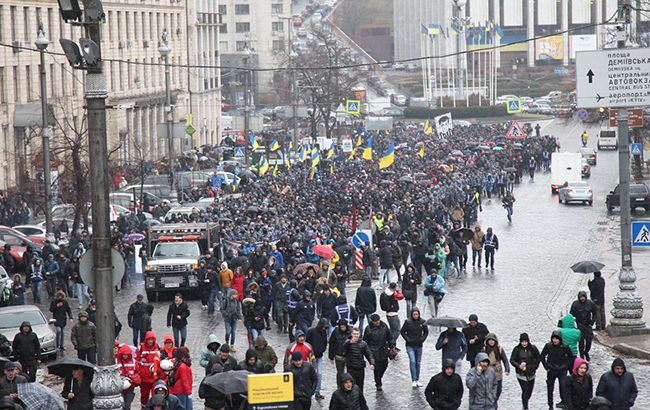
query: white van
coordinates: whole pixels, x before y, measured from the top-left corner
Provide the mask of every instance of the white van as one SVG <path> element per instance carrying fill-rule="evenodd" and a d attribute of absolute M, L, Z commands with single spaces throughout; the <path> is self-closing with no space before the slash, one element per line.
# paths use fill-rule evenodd
<path fill-rule="evenodd" d="M 582 157 L 580 153 L 562 152 L 564 153 L 553 153 L 551 159 L 551 189 L 552 193 L 556 193 L 559 186 L 567 182 L 581 181 L 582 173 Z"/>
<path fill-rule="evenodd" d="M 617 130 L 616 128 L 604 128 L 599 131 L 597 142 L 597 147 L 599 151 L 606 148 L 618 149 Z"/>

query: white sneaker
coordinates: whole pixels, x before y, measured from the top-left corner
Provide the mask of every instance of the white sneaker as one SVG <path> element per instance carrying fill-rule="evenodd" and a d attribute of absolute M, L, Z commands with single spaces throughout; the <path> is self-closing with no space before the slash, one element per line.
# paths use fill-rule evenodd
<path fill-rule="evenodd" d="M 422 387 L 423 385 L 418 381 L 416 381 L 417 388 L 418 387 Z"/>
<path fill-rule="evenodd" d="M 418 383 L 415 381 L 413 381 L 412 384 L 412 388 L 416 388 L 418 387 Z"/>

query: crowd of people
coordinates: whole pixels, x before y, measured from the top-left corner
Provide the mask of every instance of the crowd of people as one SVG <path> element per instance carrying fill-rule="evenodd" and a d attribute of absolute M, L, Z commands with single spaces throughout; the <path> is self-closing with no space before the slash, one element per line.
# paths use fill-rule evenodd
<path fill-rule="evenodd" d="M 190 352 L 186 345 L 190 309 L 179 292 L 167 310 L 166 323 L 173 335 L 164 337 L 162 346 L 152 328 L 153 307 L 140 294 L 128 310 L 128 326 L 132 331 L 132 344 L 115 341 L 115 353 L 123 380 L 124 409 L 131 409 L 138 390 L 142 409 L 193 409 L 193 371 L 197 360 L 205 375 L 198 390 L 206 409 L 246 409 L 245 396 L 220 392 L 209 385 L 212 377 L 241 369 L 257 374 L 285 371 L 293 373 L 296 409 L 309 410 L 313 399 L 322 400 L 323 360 L 334 361 L 338 388 L 330 397 L 329 409 L 366 409 L 366 366 L 372 371 L 375 389 L 381 391 L 388 364 L 399 355 L 403 339 L 413 388 L 421 388 L 420 373 L 423 345 L 432 328 L 426 319 L 437 319 L 441 303 L 448 294 L 446 280 L 466 273 L 471 251 L 472 267 L 494 270 L 499 241 L 492 228 L 482 229 L 476 223 L 484 201 L 500 198 L 510 221 L 513 214 L 515 187 L 527 174 L 548 170 L 550 154 L 560 147 L 552 136 L 532 136 L 519 143 L 504 139 L 507 123 L 456 127 L 443 138 L 427 136 L 421 127 L 398 124 L 390 134 L 360 131 L 353 138 L 356 154 L 322 151 L 322 161 L 314 167 L 309 161 L 285 164 L 259 178 L 247 177 L 235 189 L 220 178 L 213 178 L 183 194 L 188 198 L 215 197 L 214 202 L 190 215 L 178 216 L 175 222 L 216 222 L 219 226 L 216 246 L 200 259 L 197 275 L 202 286 L 201 305 L 208 315 L 222 316 L 224 339 L 211 331 L 201 352 Z M 603 279 L 595 274 L 590 298 L 580 295 L 540 353 L 524 332 L 509 358 L 497 337 L 473 314 L 466 329 L 449 326 L 438 337 L 435 347 L 442 355 L 442 371 L 429 380 L 423 393 L 433 409 L 458 409 L 466 393 L 471 410 L 496 410 L 505 378 L 513 368 L 522 391 L 521 403 L 527 409 L 540 363 L 547 370 L 548 406 L 553 409 L 555 380 L 560 381 L 560 406 L 570 409 L 624 410 L 633 406 L 637 391 L 633 376 L 619 358 L 599 380 L 595 393 L 588 366 L 594 324 L 603 327 Z M 5 251 L 1 263 L 16 274 L 8 290 L 7 304 L 25 304 L 27 288 L 34 304 L 42 304 L 41 287 L 44 282 L 57 331 L 57 348 L 64 350 L 66 326 L 72 321 L 70 338 L 79 358 L 94 364 L 96 353 L 95 303 L 79 272 L 79 258 L 90 245 L 89 235 L 72 233 L 68 246 L 53 243 L 25 252 L 23 272 Z M 40 351 L 39 341 L 26 321 L 12 343 L 16 363 L 6 364 L 0 390 L 16 406 L 21 405 L 15 384 L 35 380 Z M 134 233 L 146 234 L 143 211 L 118 217 L 113 226 L 113 246 L 126 257 L 125 286 L 135 271 L 137 240 L 129 239 Z M 92 395 L 88 374 L 79 368 L 66 382 L 63 393 L 71 409 L 87 409 Z M 382 171 L 376 163 L 391 140 L 395 145 L 395 163 Z M 354 247 L 350 236 L 364 224 L 373 231 L 372 240 Z M 273 327 L 287 336 L 287 346 L 270 346 L 265 336 Z M 160 219 L 170 208 L 167 202 L 145 209 Z M 373 162 L 360 157 L 371 136 L 374 142 Z M 202 153 L 221 165 L 221 152 L 205 146 Z M 353 278 L 362 280 L 353 298 L 346 288 Z M 247 341 L 236 341 L 238 323 L 246 328 Z M 23 379 L 10 378 L 12 365 L 23 369 Z M 184 167 L 199 167 L 190 154 L 183 159 Z M 76 297 L 79 308 L 75 321 L 69 303 Z M 471 366 L 463 381 L 460 374 L 465 358 Z M 236 361 L 237 346 L 245 346 L 244 360 Z M 119 341 L 122 325 L 115 315 L 115 329 Z M 329 247 L 334 256 L 323 257 L 322 247 Z M 402 322 L 400 310 L 405 304 L 406 316 Z M 354 258 L 359 250 L 362 269 Z M 427 306 L 416 305 L 423 295 Z"/>

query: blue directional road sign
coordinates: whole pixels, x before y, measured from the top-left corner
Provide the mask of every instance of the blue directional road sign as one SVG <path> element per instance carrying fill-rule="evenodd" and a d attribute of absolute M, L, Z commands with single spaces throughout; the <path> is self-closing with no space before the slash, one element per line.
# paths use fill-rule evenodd
<path fill-rule="evenodd" d="M 234 150 L 234 157 L 245 157 L 245 148 L 243 147 L 235 147 Z"/>
<path fill-rule="evenodd" d="M 641 143 L 634 143 L 630 144 L 630 150 L 632 154 L 633 155 L 638 156 L 642 155 L 643 151 L 643 148 Z"/>
<path fill-rule="evenodd" d="M 516 99 L 509 99 L 507 102 L 507 113 L 518 113 L 522 111 L 521 106 L 521 102 L 519 98 L 514 98 Z"/>
<path fill-rule="evenodd" d="M 632 221 L 632 246 L 650 246 L 650 221 Z"/>
<path fill-rule="evenodd" d="M 361 102 L 360 100 L 346 100 L 346 113 L 349 114 L 356 115 L 360 114 L 360 110 Z"/>
<path fill-rule="evenodd" d="M 368 244 L 370 243 L 370 239 L 367 233 L 366 233 L 362 231 L 358 231 L 353 235 L 352 240 L 353 245 L 357 248 L 361 248 L 362 245 Z"/>
<path fill-rule="evenodd" d="M 582 109 L 577 112 L 577 114 L 578 118 L 582 121 L 585 121 L 588 117 L 588 112 L 585 110 Z"/>

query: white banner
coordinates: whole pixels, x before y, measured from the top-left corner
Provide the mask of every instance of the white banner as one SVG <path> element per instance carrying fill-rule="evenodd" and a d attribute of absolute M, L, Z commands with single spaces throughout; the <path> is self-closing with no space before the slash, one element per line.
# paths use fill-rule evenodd
<path fill-rule="evenodd" d="M 445 134 L 449 132 L 453 127 L 452 117 L 451 113 L 447 113 L 441 115 L 434 118 L 436 129 L 439 134 Z"/>
<path fill-rule="evenodd" d="M 588 35 L 574 35 L 570 36 L 570 59 L 576 59 L 576 52 L 583 51 L 589 51 L 598 49 L 597 35 L 593 34 Z"/>

